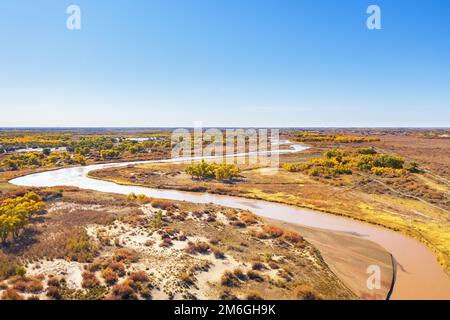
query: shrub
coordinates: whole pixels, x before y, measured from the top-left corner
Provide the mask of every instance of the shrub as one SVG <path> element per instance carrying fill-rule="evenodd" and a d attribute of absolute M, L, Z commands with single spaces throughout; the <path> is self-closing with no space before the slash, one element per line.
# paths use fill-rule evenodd
<path fill-rule="evenodd" d="M 219 299 L 222 300 L 238 300 L 238 297 L 234 295 L 227 290 L 225 290 L 220 294 Z"/>
<path fill-rule="evenodd" d="M 321 296 L 309 286 L 305 285 L 301 285 L 296 287 L 295 292 L 296 297 L 301 300 L 321 300 Z"/>
<path fill-rule="evenodd" d="M 48 286 L 53 287 L 59 288 L 61 286 L 60 281 L 58 278 L 54 277 L 53 277 L 49 279 L 48 278 L 47 284 Z"/>
<path fill-rule="evenodd" d="M 257 272 L 252 270 L 249 270 L 247 273 L 247 277 L 252 280 L 258 281 L 259 282 L 263 282 L 264 280 L 262 276 Z"/>
<path fill-rule="evenodd" d="M 21 269 L 15 258 L 10 257 L 4 254 L 0 251 L 0 280 L 8 278 L 14 275 L 15 275 L 17 270 L 23 270 L 23 266 Z"/>
<path fill-rule="evenodd" d="M 6 290 L 2 293 L 1 299 L 4 300 L 23 300 L 23 297 L 14 289 L 10 288 Z"/>
<path fill-rule="evenodd" d="M 107 266 L 107 270 L 108 268 L 110 269 L 116 273 L 120 276 L 124 276 L 126 272 L 125 271 L 125 266 L 124 264 L 120 262 L 112 261 Z"/>
<path fill-rule="evenodd" d="M 97 261 L 92 263 L 87 266 L 87 270 L 89 270 L 91 272 L 95 272 L 101 270 L 102 266 L 102 263 L 101 263 Z"/>
<path fill-rule="evenodd" d="M 15 273 L 17 276 L 24 277 L 26 274 L 26 269 L 22 266 L 17 266 L 15 269 Z"/>
<path fill-rule="evenodd" d="M 183 272 L 179 274 L 179 278 L 182 283 L 188 286 L 194 284 L 194 280 L 188 273 L 184 272 Z"/>
<path fill-rule="evenodd" d="M 116 284 L 112 289 L 112 293 L 114 298 L 125 300 L 129 300 L 136 299 L 136 296 L 134 291 L 130 286 L 128 283 L 123 283 L 119 284 Z"/>
<path fill-rule="evenodd" d="M 143 194 L 140 194 L 136 196 L 136 199 L 139 204 L 144 205 L 142 204 L 147 204 L 152 202 L 151 198 L 150 198 Z"/>
<path fill-rule="evenodd" d="M 137 262 L 139 258 L 137 252 L 133 250 L 129 249 L 118 249 L 115 253 L 115 260 L 120 262 L 129 263 Z"/>
<path fill-rule="evenodd" d="M 411 172 L 412 173 L 419 173 L 422 171 L 419 168 L 418 164 L 415 162 L 410 162 L 409 166 L 407 170 Z"/>
<path fill-rule="evenodd" d="M 283 234 L 283 238 L 287 241 L 296 244 L 302 242 L 303 242 L 303 238 L 301 235 L 294 231 L 287 231 Z"/>
<path fill-rule="evenodd" d="M 173 245 L 172 240 L 168 237 L 167 237 L 163 238 L 163 239 L 159 246 L 162 247 L 169 247 Z"/>
<path fill-rule="evenodd" d="M 102 270 L 101 274 L 106 283 L 110 285 L 115 284 L 118 280 L 118 276 L 116 272 L 109 268 Z"/>
<path fill-rule="evenodd" d="M 149 278 L 146 272 L 142 271 L 138 271 L 131 273 L 129 277 L 132 281 L 139 282 L 148 282 L 149 280 Z"/>
<path fill-rule="evenodd" d="M 27 286 L 27 282 L 23 280 L 19 280 L 15 282 L 13 286 L 14 289 L 20 292 L 26 292 Z"/>
<path fill-rule="evenodd" d="M 213 248 L 212 251 L 215 257 L 215 258 L 219 259 L 223 259 L 225 258 L 225 254 L 224 253 L 221 249 L 217 248 Z"/>
<path fill-rule="evenodd" d="M 405 170 L 403 169 L 396 169 L 381 167 L 372 167 L 370 171 L 375 174 L 380 176 L 391 177 L 398 177 L 402 176 L 405 172 Z"/>
<path fill-rule="evenodd" d="M 249 292 L 246 297 L 247 300 L 265 300 L 256 292 Z"/>
<path fill-rule="evenodd" d="M 77 229 L 71 237 L 67 240 L 66 249 L 66 254 L 70 260 L 80 262 L 88 262 L 92 261 L 94 257 L 98 254 L 97 248 L 91 241 L 85 230 Z"/>
<path fill-rule="evenodd" d="M 240 283 L 238 279 L 233 273 L 229 271 L 225 271 L 221 278 L 221 283 L 223 286 L 232 287 L 236 287 L 240 285 Z"/>
<path fill-rule="evenodd" d="M 30 293 L 38 293 L 42 291 L 43 290 L 43 286 L 41 281 L 35 279 L 35 280 L 30 281 L 27 285 L 26 291 Z"/>
<path fill-rule="evenodd" d="M 361 148 L 356 151 L 359 154 L 368 155 L 372 155 L 377 154 L 376 150 L 372 148 Z"/>
<path fill-rule="evenodd" d="M 155 199 L 151 201 L 151 204 L 153 208 L 157 208 L 159 209 L 166 210 L 173 207 L 176 207 L 176 205 L 172 202 L 168 200 L 160 199 Z"/>
<path fill-rule="evenodd" d="M 243 272 L 242 270 L 238 268 L 233 271 L 233 275 L 239 279 L 239 280 L 244 281 L 248 278 L 247 277 Z"/>
<path fill-rule="evenodd" d="M 243 222 L 238 220 L 234 221 L 232 221 L 231 220 L 230 225 L 233 226 L 240 228 L 245 228 L 246 226 L 247 225 Z"/>
<path fill-rule="evenodd" d="M 402 169 L 404 164 L 405 160 L 399 157 L 388 155 L 381 155 L 375 159 L 374 164 L 377 167 L 385 167 L 395 169 Z"/>
<path fill-rule="evenodd" d="M 256 224 L 258 221 L 258 219 L 256 215 L 252 213 L 248 212 L 243 212 L 240 214 L 240 218 L 244 223 L 249 224 Z"/>
<path fill-rule="evenodd" d="M 198 241 L 195 243 L 189 241 L 186 250 L 187 252 L 192 254 L 199 253 L 204 254 L 208 253 L 210 249 L 210 245 L 207 243 L 202 241 Z"/>
<path fill-rule="evenodd" d="M 283 230 L 275 226 L 269 225 L 265 225 L 263 228 L 263 232 L 265 232 L 268 236 L 270 238 L 277 238 L 283 235 Z"/>
<path fill-rule="evenodd" d="M 52 286 L 49 286 L 47 289 L 46 293 L 47 297 L 52 298 L 50 299 L 58 300 L 62 299 L 61 292 L 60 293 L 60 288 Z"/>
<path fill-rule="evenodd" d="M 302 171 L 303 168 L 302 167 L 300 164 L 286 163 L 285 163 L 282 165 L 283 169 L 284 169 L 290 172 L 298 172 Z"/>
<path fill-rule="evenodd" d="M 252 269 L 255 270 L 262 270 L 266 269 L 266 268 L 263 263 L 259 262 L 254 262 L 252 265 Z"/>
<path fill-rule="evenodd" d="M 96 287 L 100 285 L 100 283 L 95 274 L 90 272 L 84 272 L 82 275 L 83 280 L 82 281 L 82 287 L 85 288 L 92 288 Z"/>
<path fill-rule="evenodd" d="M 115 150 L 103 149 L 100 153 L 101 158 L 105 160 L 117 159 L 120 158 L 121 154 L 119 151 Z"/>

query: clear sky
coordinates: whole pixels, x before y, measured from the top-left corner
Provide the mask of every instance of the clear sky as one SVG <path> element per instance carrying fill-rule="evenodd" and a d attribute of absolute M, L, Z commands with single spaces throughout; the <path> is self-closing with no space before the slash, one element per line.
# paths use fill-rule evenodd
<path fill-rule="evenodd" d="M 0 3 L 0 126 L 192 126 L 195 120 L 206 126 L 450 126 L 450 0 L 371 0 L 311 1 L 293 0 L 135 0 L 131 1 L 83 0 L 8 0 Z M 366 26 L 366 9 L 372 3 L 381 7 L 382 30 L 368 30 Z M 66 28 L 66 9 L 72 3 L 81 7 L 81 30 L 71 31 Z"/>

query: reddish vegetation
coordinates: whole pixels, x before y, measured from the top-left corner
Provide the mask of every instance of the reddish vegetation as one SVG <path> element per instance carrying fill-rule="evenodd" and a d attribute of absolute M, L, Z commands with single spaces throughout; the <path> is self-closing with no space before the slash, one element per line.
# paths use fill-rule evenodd
<path fill-rule="evenodd" d="M 120 284 L 115 285 L 112 289 L 112 298 L 115 299 L 119 299 L 126 300 L 135 299 L 136 297 L 134 292 L 130 285 L 125 282 Z"/>
<path fill-rule="evenodd" d="M 199 253 L 204 254 L 208 253 L 210 249 L 210 245 L 209 244 L 205 242 L 199 241 L 195 243 L 194 243 L 190 241 L 188 242 L 188 246 L 186 249 L 187 252 L 192 254 Z"/>
<path fill-rule="evenodd" d="M 95 274 L 90 272 L 84 272 L 82 275 L 83 278 L 82 283 L 82 287 L 85 288 L 93 288 L 100 285 L 100 283 Z"/>
<path fill-rule="evenodd" d="M 275 226 L 269 225 L 265 225 L 263 228 L 263 232 L 270 238 L 277 238 L 283 235 L 283 230 Z"/>
<path fill-rule="evenodd" d="M 136 262 L 139 260 L 138 255 L 136 251 L 129 249 L 118 249 L 115 254 L 115 260 L 119 262 L 129 263 Z"/>
<path fill-rule="evenodd" d="M 254 224 L 258 222 L 256 215 L 250 212 L 244 212 L 240 214 L 240 219 L 246 224 Z"/>
<path fill-rule="evenodd" d="M 137 271 L 132 273 L 131 273 L 129 277 L 132 281 L 139 282 L 145 282 L 149 281 L 148 275 L 143 271 Z"/>
<path fill-rule="evenodd" d="M 15 290 L 11 288 L 10 288 L 6 290 L 2 293 L 1 299 L 4 300 L 23 300 L 23 297 Z"/>
<path fill-rule="evenodd" d="M 286 240 L 292 243 L 298 243 L 303 242 L 304 239 L 303 238 L 301 235 L 294 231 L 286 231 L 285 233 L 284 231 L 283 238 Z"/>
<path fill-rule="evenodd" d="M 113 269 L 108 268 L 102 271 L 102 276 L 106 282 L 107 284 L 111 285 L 117 282 L 118 281 L 118 277 L 117 273 L 112 270 Z"/>
<path fill-rule="evenodd" d="M 166 210 L 170 208 L 176 208 L 176 204 L 167 200 L 159 199 L 155 199 L 151 201 L 151 203 L 152 207 L 161 209 Z"/>

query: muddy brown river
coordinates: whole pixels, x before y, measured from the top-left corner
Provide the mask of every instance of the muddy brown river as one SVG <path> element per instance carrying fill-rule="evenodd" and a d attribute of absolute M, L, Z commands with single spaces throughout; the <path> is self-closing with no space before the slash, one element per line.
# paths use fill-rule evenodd
<path fill-rule="evenodd" d="M 310 227 L 348 233 L 377 243 L 394 256 L 397 263 L 397 275 L 392 299 L 450 299 L 450 279 L 437 262 L 435 256 L 426 246 L 415 240 L 399 233 L 383 228 L 346 218 L 302 208 L 258 200 L 252 200 L 236 197 L 211 194 L 155 189 L 143 187 L 119 185 L 111 182 L 89 178 L 87 174 L 91 171 L 106 168 L 126 166 L 132 164 L 160 162 L 178 162 L 182 160 L 192 160 L 185 158 L 119 163 L 102 164 L 71 168 L 66 168 L 28 175 L 11 180 L 10 183 L 21 186 L 39 187 L 62 186 L 70 186 L 93 190 L 123 194 L 144 194 L 150 197 L 186 201 L 197 203 L 212 203 L 224 206 L 250 210 L 256 214 L 269 218 Z M 278 153 L 299 152 L 307 148 L 299 145 L 291 145 L 292 150 L 279 150 Z"/>

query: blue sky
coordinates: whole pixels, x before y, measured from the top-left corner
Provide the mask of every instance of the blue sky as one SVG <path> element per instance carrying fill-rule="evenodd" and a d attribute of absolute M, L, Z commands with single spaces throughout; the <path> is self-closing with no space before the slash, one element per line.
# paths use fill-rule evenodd
<path fill-rule="evenodd" d="M 273 0 L 144 0 L 140 1 L 74 0 L 68 1 L 54 0 L 2 1 L 0 8 L 0 126 L 192 126 L 195 120 L 208 126 L 450 126 L 450 1 L 442 0 L 374 1 L 354 0 L 329 1 Z M 366 28 L 366 7 L 371 4 L 379 4 L 382 14 L 382 30 L 371 31 Z M 80 5 L 82 30 L 72 32 L 66 28 L 66 7 L 71 4 Z"/>

